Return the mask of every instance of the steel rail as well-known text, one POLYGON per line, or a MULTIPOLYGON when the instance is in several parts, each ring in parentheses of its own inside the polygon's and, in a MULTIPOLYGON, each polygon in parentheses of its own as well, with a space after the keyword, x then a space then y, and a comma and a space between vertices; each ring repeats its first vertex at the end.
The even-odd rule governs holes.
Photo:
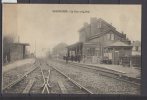
POLYGON ((39 67, 33 67, 32 69, 27 72, 22 76, 16 80, 12 82, 3 88, 2 89, 3 92, 4 90, 12 87, 21 81, 25 78, 27 77, 27 75, 34 71, 34 70, 38 68, 39 67))
MULTIPOLYGON (((45 83, 45 77, 41 68, 41 74, 43 78, 43 80, 45 83)), ((44 85, 46 83, 42 84, 44 85)))
POLYGON ((48 70, 48 74, 49 72, 47 79, 47 83, 48 87, 51 87, 50 83, 49 85, 50 78, 51 70, 48 70))
POLYGON ((35 78, 31 79, 33 80, 30 80, 25 88, 22 93, 26 93, 24 94, 29 93, 30 93, 32 87, 33 87, 35 80, 35 78))
POLYGON ((48 70, 48 75, 45 79, 44 73, 43 75, 43 70, 41 68, 40 66, 41 72, 41 74, 43 78, 43 82, 44 81, 42 86, 40 87, 43 87, 42 92, 43 94, 46 88, 48 95, 50 93, 49 88, 51 87, 49 83, 48 84, 50 77, 50 70, 48 70))
POLYGON ((82 89, 91 94, 95 94, 92 92, 88 89, 83 86, 71 78, 56 68, 52 66, 54 66, 55 65, 50 65, 46 64, 51 67, 64 76, 74 84, 81 89, 82 89))

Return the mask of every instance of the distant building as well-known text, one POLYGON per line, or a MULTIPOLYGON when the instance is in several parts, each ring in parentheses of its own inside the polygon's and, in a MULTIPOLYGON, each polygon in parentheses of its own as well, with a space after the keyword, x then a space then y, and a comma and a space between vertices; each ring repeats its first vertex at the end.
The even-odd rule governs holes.
POLYGON ((139 41, 133 41, 132 44, 133 48, 132 49, 132 55, 131 59, 132 61, 131 60, 132 66, 136 67, 141 68, 141 42, 139 41))
POLYGON ((21 60, 19 59, 24 59, 26 56, 26 46, 29 46, 29 44, 25 43, 12 43, 11 45, 10 43, 9 52, 7 54, 6 58, 5 58, 8 62, 12 61, 21 60))
POLYGON ((55 59, 56 57, 58 60, 58 58, 62 59, 63 57, 64 56, 65 56, 67 52, 67 48, 66 48, 68 45, 64 43, 60 43, 54 47, 52 53, 52 57, 53 55, 55 59))
POLYGON ((139 41, 133 41, 132 44, 133 48, 132 49, 132 55, 141 55, 141 42, 139 41))
POLYGON ((74 51, 75 55, 79 55, 81 56, 81 60, 85 62, 96 63, 100 63, 101 60, 105 59, 109 59, 112 63, 113 64, 119 64, 121 57, 126 56, 131 56, 132 52, 132 48, 130 40, 126 37, 126 34, 118 32, 115 27, 108 23, 104 20, 100 18, 99 19, 95 18, 91 18, 90 20, 90 24, 86 23, 84 25, 79 31, 79 42, 76 43, 67 47, 68 49, 68 55, 71 56, 74 51))

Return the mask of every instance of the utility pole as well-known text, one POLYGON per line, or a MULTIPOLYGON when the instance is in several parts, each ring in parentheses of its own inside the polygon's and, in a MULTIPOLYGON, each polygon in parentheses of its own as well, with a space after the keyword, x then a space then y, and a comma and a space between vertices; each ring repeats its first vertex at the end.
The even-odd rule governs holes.
POLYGON ((49 59, 51 56, 50 49, 49 47, 48 55, 49 59))

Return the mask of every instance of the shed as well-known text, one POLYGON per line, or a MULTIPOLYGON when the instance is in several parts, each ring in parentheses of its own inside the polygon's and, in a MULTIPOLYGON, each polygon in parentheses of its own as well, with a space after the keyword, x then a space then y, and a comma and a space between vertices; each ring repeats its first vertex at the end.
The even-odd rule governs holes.
POLYGON ((13 43, 9 45, 11 46, 10 47, 8 57, 8 61, 13 61, 21 59, 24 59, 26 56, 26 46, 30 46, 29 45, 28 43, 13 43))

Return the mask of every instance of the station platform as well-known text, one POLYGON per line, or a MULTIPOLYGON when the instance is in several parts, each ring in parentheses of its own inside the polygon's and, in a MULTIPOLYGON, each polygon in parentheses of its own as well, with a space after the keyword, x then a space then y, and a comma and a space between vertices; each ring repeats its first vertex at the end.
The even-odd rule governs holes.
MULTIPOLYGON (((134 68, 136 67, 131 67, 119 65, 115 65, 101 64, 85 64, 88 65, 97 67, 101 67, 109 70, 113 70, 117 72, 123 73, 123 75, 128 77, 137 78, 139 79, 140 78, 141 70, 134 68)), ((83 64, 83 63, 82 62, 82 64, 83 64)))
POLYGON ((20 67, 26 64, 32 64, 36 61, 35 60, 34 58, 28 58, 26 59, 18 60, 14 62, 8 63, 10 64, 3 65, 2 70, 3 73, 8 71, 12 69, 14 69, 18 67, 20 67))
MULTIPOLYGON (((107 71, 111 72, 109 71, 114 72, 118 74, 122 74, 124 76, 137 79, 140 79, 141 75, 141 70, 137 68, 132 66, 128 67, 129 66, 116 65, 102 64, 90 64, 79 62, 81 63, 75 62, 68 61, 70 62, 68 63, 73 63, 83 65, 94 67, 96 67, 102 69, 109 70, 107 71)), ((62 60, 62 61, 66 62, 63 60, 62 60)))

